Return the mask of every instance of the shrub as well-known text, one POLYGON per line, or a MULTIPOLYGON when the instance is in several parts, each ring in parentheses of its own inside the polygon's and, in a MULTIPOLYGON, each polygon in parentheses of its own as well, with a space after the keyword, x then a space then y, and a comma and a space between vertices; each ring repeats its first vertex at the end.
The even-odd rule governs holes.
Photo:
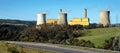
POLYGON ((85 47, 91 47, 95 48, 94 44, 90 41, 88 41, 90 40, 86 41, 85 47))
POLYGON ((82 39, 80 40, 72 38, 70 39, 69 39, 66 41, 68 45, 72 45, 84 47, 88 47, 95 48, 94 43, 93 44, 90 40, 86 41, 82 39))
POLYGON ((103 45, 103 49, 108 49, 112 50, 113 49, 112 46, 114 37, 109 38, 111 39, 105 40, 105 41, 103 45))
POLYGON ((19 53, 19 51, 14 47, 9 47, 8 50, 10 53, 19 53))
POLYGON ((73 38, 69 38, 71 39, 67 39, 66 42, 68 45, 73 45, 73 38))

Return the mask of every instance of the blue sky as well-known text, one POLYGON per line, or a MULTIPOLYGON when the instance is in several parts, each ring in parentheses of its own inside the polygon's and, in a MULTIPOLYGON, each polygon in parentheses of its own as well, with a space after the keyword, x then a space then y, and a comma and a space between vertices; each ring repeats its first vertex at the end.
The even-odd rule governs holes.
POLYGON ((116 17, 118 17, 118 21, 120 24, 120 17, 119 19, 120 15, 119 13, 120 11, 120 0, 0 0, 0 19, 16 19, 23 20, 36 21, 37 17, 36 14, 40 13, 41 12, 45 12, 43 11, 47 12, 47 19, 57 19, 58 15, 59 9, 64 9, 62 10, 68 13, 68 20, 70 20, 75 17, 80 17, 80 18, 84 16, 84 8, 87 8, 88 10, 88 17, 90 18, 90 22, 93 23, 98 23, 99 21, 100 16, 99 14, 101 10, 110 10, 111 12, 110 16, 111 22, 112 23, 116 23, 116 17))

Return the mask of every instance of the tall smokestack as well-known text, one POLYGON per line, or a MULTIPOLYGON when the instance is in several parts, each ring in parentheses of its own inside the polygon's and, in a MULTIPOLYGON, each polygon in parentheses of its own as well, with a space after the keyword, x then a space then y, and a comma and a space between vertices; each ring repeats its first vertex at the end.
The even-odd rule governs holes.
POLYGON ((87 9, 85 7, 84 12, 84 17, 87 18, 87 9))
POLYGON ((60 9, 60 12, 62 12, 62 9, 60 9))

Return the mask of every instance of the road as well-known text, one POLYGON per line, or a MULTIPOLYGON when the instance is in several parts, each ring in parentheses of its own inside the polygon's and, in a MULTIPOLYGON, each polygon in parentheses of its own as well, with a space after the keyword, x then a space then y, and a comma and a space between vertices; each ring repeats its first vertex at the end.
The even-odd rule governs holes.
POLYGON ((39 43, 25 42, 18 42, 10 41, 6 41, 9 43, 14 43, 14 44, 26 47, 32 48, 43 49, 47 50, 54 51, 57 53, 99 53, 97 52, 89 51, 85 50, 81 50, 70 48, 62 47, 55 45, 47 44, 39 43))

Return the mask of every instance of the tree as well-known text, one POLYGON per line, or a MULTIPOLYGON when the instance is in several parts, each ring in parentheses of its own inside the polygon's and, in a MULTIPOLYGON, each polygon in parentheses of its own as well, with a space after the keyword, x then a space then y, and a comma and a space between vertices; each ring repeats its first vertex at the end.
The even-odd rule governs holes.
POLYGON ((111 39, 105 40, 105 41, 103 45, 103 49, 107 49, 112 50, 114 48, 112 47, 113 45, 112 46, 114 37, 109 38, 111 39))

